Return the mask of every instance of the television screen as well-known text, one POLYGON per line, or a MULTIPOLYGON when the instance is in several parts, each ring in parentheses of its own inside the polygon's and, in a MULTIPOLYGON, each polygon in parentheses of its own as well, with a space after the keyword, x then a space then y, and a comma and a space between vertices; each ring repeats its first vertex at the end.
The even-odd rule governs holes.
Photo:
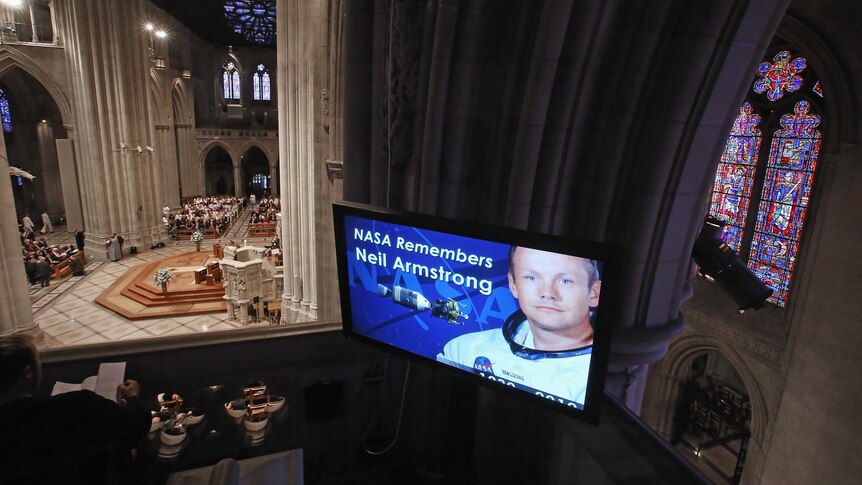
POLYGON ((476 381, 528 397, 591 422, 596 422, 603 391, 617 278, 618 250, 609 245, 430 216, 399 212, 350 203, 336 203, 333 207, 344 334, 348 337, 384 347, 469 376, 476 381))

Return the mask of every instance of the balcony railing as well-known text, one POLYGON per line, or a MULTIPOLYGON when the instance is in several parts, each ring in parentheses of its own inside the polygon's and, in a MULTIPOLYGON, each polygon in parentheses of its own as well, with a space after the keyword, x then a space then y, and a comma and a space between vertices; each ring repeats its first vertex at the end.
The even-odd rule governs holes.
POLYGON ((55 45, 56 41, 54 30, 49 19, 47 23, 16 22, 8 21, 0 22, 0 44, 32 44, 55 45))

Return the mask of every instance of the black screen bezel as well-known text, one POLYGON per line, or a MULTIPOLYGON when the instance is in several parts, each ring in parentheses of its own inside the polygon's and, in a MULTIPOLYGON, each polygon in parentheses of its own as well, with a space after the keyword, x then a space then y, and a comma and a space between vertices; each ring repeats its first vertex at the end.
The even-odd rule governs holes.
POLYGON ((621 252, 619 248, 611 244, 576 239, 415 213, 410 213, 350 202, 334 202, 333 207, 333 217, 343 333, 347 338, 359 341, 460 376, 464 376, 471 381, 495 389, 507 389, 506 394, 523 397, 539 405, 593 424, 598 424, 612 336, 612 330, 618 307, 618 289, 620 285, 620 270, 621 252), (345 216, 354 216, 505 244, 511 244, 602 261, 602 293, 596 316, 592 354, 585 401, 583 409, 574 408, 493 382, 480 376, 358 333, 354 329, 348 273, 347 242, 345 231, 345 216))

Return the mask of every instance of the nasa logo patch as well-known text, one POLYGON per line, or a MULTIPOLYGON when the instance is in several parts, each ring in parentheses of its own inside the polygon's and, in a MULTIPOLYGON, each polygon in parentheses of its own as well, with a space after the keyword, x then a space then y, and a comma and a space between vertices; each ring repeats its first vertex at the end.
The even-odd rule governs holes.
POLYGON ((487 373, 493 375, 493 363, 488 358, 483 356, 478 356, 474 361, 473 368, 478 371, 487 373))

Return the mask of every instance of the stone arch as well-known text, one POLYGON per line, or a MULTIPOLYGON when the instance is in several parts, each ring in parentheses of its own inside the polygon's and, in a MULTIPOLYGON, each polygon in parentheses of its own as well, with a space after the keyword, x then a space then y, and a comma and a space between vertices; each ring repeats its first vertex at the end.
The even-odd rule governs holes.
POLYGON ((152 68, 149 73, 149 85, 152 98, 151 108, 156 124, 160 124, 167 123, 170 116, 168 98, 163 90, 162 83, 157 72, 152 68))
POLYGON ((202 152, 203 159, 200 170, 203 184, 202 193, 207 195, 224 194, 232 195, 236 193, 239 182, 236 178, 236 164, 237 162, 235 154, 226 144, 217 141, 207 145, 207 149, 202 152))
MULTIPOLYGON (((687 336, 678 339, 671 343, 667 354, 662 360, 654 365, 655 370, 667 377, 660 393, 660 398, 665 402, 677 402, 679 395, 679 388, 678 384, 684 380, 693 361, 697 357, 708 352, 718 352, 731 363, 744 384, 751 403, 751 419, 750 428, 752 441, 756 442, 759 448, 763 442, 770 418, 765 397, 761 390, 762 386, 758 381, 742 357, 732 348, 715 338, 703 336, 687 336)), ((666 406, 660 421, 664 423, 672 423, 675 406, 666 406)))
POLYGON ((172 102, 176 104, 176 112, 178 115, 182 115, 182 119, 175 119, 174 123, 191 123, 193 119, 193 100, 186 85, 181 78, 177 78, 174 82, 171 91, 172 102))
POLYGON ((66 95, 51 74, 38 65, 34 60, 17 50, 8 47, 4 45, 0 45, 0 78, 13 68, 19 68, 26 72, 42 84, 52 97, 59 110, 63 124, 67 126, 72 126, 74 121, 71 104, 66 95))
MULTIPOLYGON (((269 185, 262 188, 258 188, 257 191, 263 190, 272 193, 272 180, 275 176, 276 168, 273 164, 274 159, 271 152, 267 150, 265 145, 252 141, 243 144, 237 153, 240 154, 239 162, 242 185, 242 194, 249 195, 256 189, 252 189, 252 178, 255 173, 264 173, 269 179, 269 185), (260 155, 250 156, 251 152, 259 152, 264 157, 260 159, 260 155)), ((260 198, 263 194, 256 192, 260 198)))
POLYGON ((227 152, 231 159, 232 165, 235 169, 238 165, 238 157, 235 151, 227 144, 220 140, 212 140, 201 148, 198 159, 198 167, 203 171, 206 158, 210 151, 216 146, 220 146, 227 152))
POLYGON ((265 155, 267 159, 268 164, 272 167, 275 154, 265 145, 257 141, 249 141, 240 146, 237 152, 240 156, 244 156, 251 148, 255 147, 261 150, 265 155))

